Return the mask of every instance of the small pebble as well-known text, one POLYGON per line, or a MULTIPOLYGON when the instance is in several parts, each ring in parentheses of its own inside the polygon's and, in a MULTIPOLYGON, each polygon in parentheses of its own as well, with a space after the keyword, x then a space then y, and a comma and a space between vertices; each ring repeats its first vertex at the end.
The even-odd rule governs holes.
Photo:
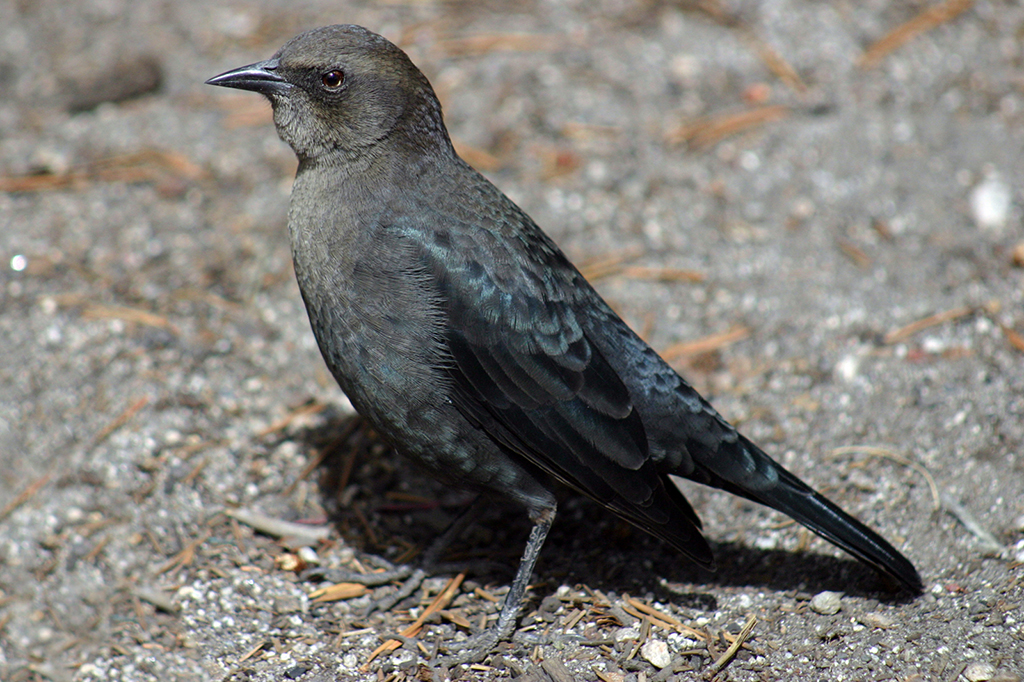
POLYGON ((163 69, 160 61, 155 55, 139 55, 123 56, 113 63, 92 65, 90 70, 75 74, 64 81, 65 103, 68 110, 73 113, 88 111, 106 102, 116 103, 150 94, 160 89, 164 79, 163 69))
POLYGON ((316 552, 312 547, 304 546, 299 549, 297 553, 298 557, 305 563, 308 565, 319 565, 320 560, 316 552))
MULTIPOLYGON (((1011 249, 1011 261, 1015 267, 1024 267, 1024 241, 1020 241, 1011 249)), ((1018 517, 1018 522, 1024 521, 1024 517, 1018 517)))
POLYGON ((1024 540, 1019 540, 1011 549, 1011 553, 1014 559, 1014 561, 1024 563, 1024 540))
POLYGON ((562 607, 562 603, 557 595, 552 594, 544 597, 538 610, 542 613, 554 614, 562 607))
POLYGON ((969 682, 986 682, 990 680, 995 676, 996 672, 995 666, 988 662, 980 661, 969 664, 962 674, 969 682))
POLYGON ((877 613, 867 613, 860 620, 865 626, 880 629, 888 629, 894 627, 896 623, 894 618, 885 614, 877 613))
POLYGON ((615 631, 613 638, 615 642, 632 641, 639 639, 639 634, 638 629, 631 627, 623 627, 615 631))
POLYGON ((661 640, 650 639, 641 646, 641 656, 660 670, 666 667, 671 663, 671 657, 669 653, 667 644, 661 640))
POLYGON ((305 665, 297 665, 290 668, 283 673, 285 677, 292 680, 297 679, 310 670, 310 667, 305 665))
POLYGON ((841 593, 828 591, 823 591, 812 598, 810 604, 810 608, 817 613, 824 615, 833 615, 839 612, 841 608, 841 593))
POLYGON ((1006 225, 1012 203, 1012 194, 1010 186, 997 174, 992 172, 971 191, 970 201, 973 217, 976 224, 980 229, 997 230, 1001 229, 1006 225))
POLYGON ((860 366, 860 358, 854 354, 848 354, 843 357, 836 365, 834 369, 834 374, 839 378, 848 383, 853 381, 858 377, 860 366))

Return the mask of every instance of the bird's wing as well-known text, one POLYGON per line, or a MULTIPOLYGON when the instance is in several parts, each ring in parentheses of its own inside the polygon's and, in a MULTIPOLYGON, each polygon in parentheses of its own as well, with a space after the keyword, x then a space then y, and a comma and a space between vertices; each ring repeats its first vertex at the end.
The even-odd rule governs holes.
POLYGON ((452 357, 448 370, 453 381, 453 401, 459 410, 511 455, 521 457, 639 526, 669 542, 703 566, 713 567, 713 557, 699 530, 699 520, 680 492, 661 475, 649 456, 645 426, 623 381, 592 341, 575 310, 597 294, 557 248, 521 211, 514 216, 525 222, 519 228, 501 235, 485 227, 457 224, 451 216, 433 216, 429 238, 420 233, 426 267, 436 281, 447 321, 445 341, 452 357))

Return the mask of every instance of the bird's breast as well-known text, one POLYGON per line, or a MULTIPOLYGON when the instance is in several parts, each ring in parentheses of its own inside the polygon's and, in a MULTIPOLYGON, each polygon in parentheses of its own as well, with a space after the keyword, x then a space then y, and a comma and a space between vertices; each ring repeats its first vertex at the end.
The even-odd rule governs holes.
POLYGON ((342 208, 328 212, 303 210, 290 212, 289 223, 296 274, 316 340, 331 372, 359 411, 378 424, 384 419, 412 419, 412 414, 446 401, 448 378, 444 370, 443 315, 435 284, 423 271, 416 245, 372 217, 342 208))

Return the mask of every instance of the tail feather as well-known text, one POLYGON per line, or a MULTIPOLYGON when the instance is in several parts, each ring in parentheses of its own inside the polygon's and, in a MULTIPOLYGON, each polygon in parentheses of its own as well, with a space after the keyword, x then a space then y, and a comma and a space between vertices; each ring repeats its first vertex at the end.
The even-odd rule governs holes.
POLYGON ((741 437, 738 443, 756 461, 753 469, 747 469, 739 480, 729 480, 711 471, 712 479, 709 484, 782 512, 860 560, 891 576, 912 592, 920 594, 924 588, 921 578, 914 566, 885 539, 810 487, 776 462, 745 438, 741 437))

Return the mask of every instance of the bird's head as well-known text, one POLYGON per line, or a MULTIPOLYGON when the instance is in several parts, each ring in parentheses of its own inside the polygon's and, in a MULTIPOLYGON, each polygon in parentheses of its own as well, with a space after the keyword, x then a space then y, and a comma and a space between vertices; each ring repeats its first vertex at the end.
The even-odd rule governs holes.
POLYGON ((451 149, 443 122, 440 105, 428 81, 402 50, 381 36, 355 25, 334 25, 308 31, 290 40, 270 59, 235 69, 209 79, 208 84, 254 91, 265 95, 272 102, 275 124, 281 138, 291 146, 301 160, 350 160, 372 153, 386 143, 451 149))

